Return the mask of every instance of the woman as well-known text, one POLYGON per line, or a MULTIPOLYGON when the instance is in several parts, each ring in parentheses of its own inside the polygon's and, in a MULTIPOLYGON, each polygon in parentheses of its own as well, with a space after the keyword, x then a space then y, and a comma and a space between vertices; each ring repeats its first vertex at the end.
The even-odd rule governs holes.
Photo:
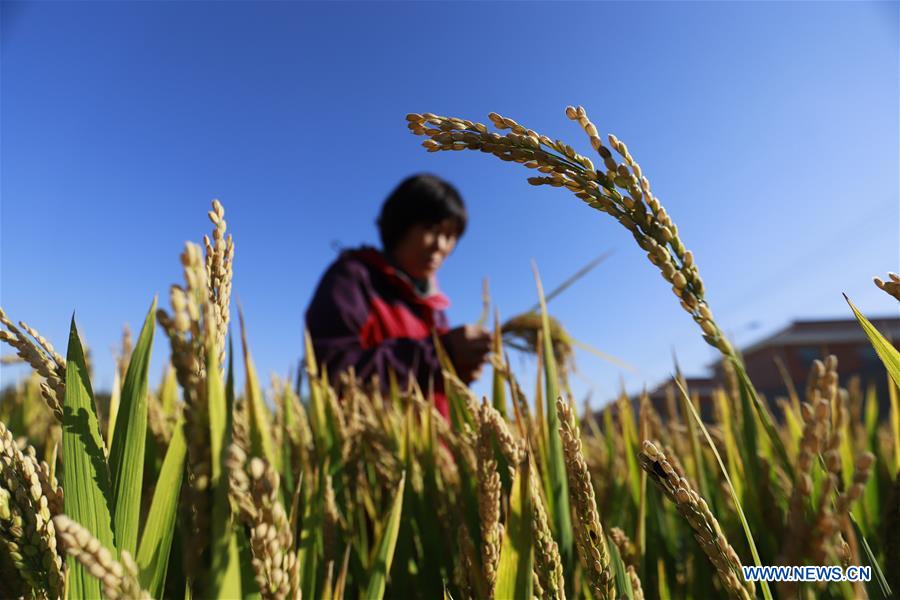
POLYGON ((467 215, 463 201, 455 187, 435 175, 419 174, 405 179, 384 202, 377 222, 383 250, 365 246, 343 252, 324 274, 306 314, 306 322, 317 361, 326 368, 333 383, 339 374, 352 366, 359 380, 368 381, 376 374, 384 387, 392 369, 402 386, 413 376, 425 392, 433 384, 436 407, 447 418, 449 414, 446 397, 443 393, 441 371, 431 332, 436 331, 460 378, 467 383, 477 379, 491 346, 490 334, 479 326, 465 325, 449 330, 445 311, 450 302, 438 289, 435 275, 466 229, 467 215))

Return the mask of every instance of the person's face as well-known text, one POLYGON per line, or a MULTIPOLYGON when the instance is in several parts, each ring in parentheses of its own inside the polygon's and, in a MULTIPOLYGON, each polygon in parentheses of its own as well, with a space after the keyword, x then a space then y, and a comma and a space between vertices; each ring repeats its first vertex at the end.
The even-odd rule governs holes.
POLYGON ((455 247, 457 240, 456 228, 453 219, 448 218, 435 225, 418 224, 411 227, 395 247, 392 253, 393 258, 404 271, 415 279, 424 279, 432 277, 455 247))

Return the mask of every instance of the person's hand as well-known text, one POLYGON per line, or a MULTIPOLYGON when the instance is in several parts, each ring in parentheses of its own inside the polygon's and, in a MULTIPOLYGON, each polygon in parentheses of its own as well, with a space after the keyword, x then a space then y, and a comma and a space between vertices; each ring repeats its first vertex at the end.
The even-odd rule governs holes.
POLYGON ((468 324, 452 329, 441 337, 441 341, 445 348, 458 375, 462 381, 468 384, 480 377, 482 368, 486 360, 486 356, 492 349, 490 332, 477 325, 468 324))

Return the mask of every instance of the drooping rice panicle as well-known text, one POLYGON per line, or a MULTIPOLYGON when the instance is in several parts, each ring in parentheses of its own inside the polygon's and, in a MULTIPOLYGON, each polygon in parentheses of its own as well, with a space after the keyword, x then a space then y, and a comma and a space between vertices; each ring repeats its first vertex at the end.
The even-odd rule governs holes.
POLYGON ((64 585, 64 567, 57 550, 56 533, 52 519, 59 507, 61 496, 54 488, 55 480, 49 478, 36 460, 33 447, 23 453, 5 424, 0 421, 0 541, 23 579, 35 590, 41 590, 52 598, 61 596, 64 585), (44 493, 50 491, 50 497, 44 493))
POLYGON ((706 502, 693 488, 686 478, 678 476, 665 454, 649 441, 644 441, 640 455, 640 464, 657 486, 676 507, 694 531, 695 537, 715 568, 724 588, 731 597, 747 600, 754 597, 754 587, 752 582, 744 582, 739 558, 722 531, 718 521, 711 512, 706 502))
POLYGON ((593 208, 608 213, 630 231, 641 248, 647 252, 648 258, 671 285, 682 306, 702 329, 705 340, 728 356, 737 356, 716 322, 706 302, 703 283, 691 252, 684 247, 676 226, 651 190, 649 182, 625 145, 613 135, 608 136, 609 148, 603 141, 582 107, 567 107, 566 117, 578 122, 589 138, 592 146, 601 156, 605 170, 596 168, 590 159, 575 152, 573 148, 558 140, 554 141, 497 113, 490 113, 489 118, 499 131, 510 130, 504 135, 489 131, 484 124, 453 117, 445 117, 429 113, 407 115, 408 127, 412 133, 429 137, 422 144, 429 152, 470 149, 492 154, 505 161, 517 162, 543 175, 527 179, 532 184, 566 188, 593 208), (613 151, 624 160, 621 164, 613 157, 613 151))
MULTIPOLYGON (((541 315, 536 312, 527 312, 510 318, 502 324, 501 329, 506 344, 511 347, 532 353, 536 352, 538 341, 538 333, 542 327, 541 315)), ((573 363, 574 352, 572 338, 559 321, 551 316, 548 316, 550 324, 553 352, 558 365, 562 367, 571 367, 573 363)))
POLYGON ((286 513, 279 497, 279 475, 264 459, 255 457, 246 462, 246 454, 235 443, 228 448, 226 467, 228 471, 230 493, 232 500, 238 509, 238 517, 249 528, 253 567, 257 585, 263 598, 277 600, 295 597, 299 583, 299 565, 293 543, 293 535, 286 513))
POLYGON ((482 408, 482 426, 492 431, 494 435, 501 453, 506 459, 509 465, 517 465, 522 459, 523 449, 521 445, 515 438, 506 421, 495 408, 489 405, 482 408))
POLYGON ((104 596, 110 600, 150 600, 150 595, 142 589, 138 581, 138 567, 129 553, 123 550, 119 554, 119 560, 115 560, 110 550, 103 546, 87 529, 63 515, 58 515, 53 519, 65 552, 75 557, 91 574, 101 582, 104 596))
POLYGON ((875 456, 870 452, 863 452, 857 458, 853 478, 853 482, 849 489, 839 495, 837 501, 836 513, 846 513, 854 502, 860 499, 862 495, 867 482, 871 475, 872 467, 875 462, 875 456))
POLYGON ((626 570, 632 589, 633 600, 644 600, 644 595, 640 579, 634 566, 632 565, 628 565, 626 570))
POLYGON ((509 384, 514 411, 520 416, 516 418, 521 424, 523 431, 519 432, 532 448, 539 448, 534 417, 532 418, 529 402, 518 381, 511 371, 509 364, 508 356, 503 360, 499 356, 492 354, 489 359, 493 367, 509 384))
POLYGON ((65 378, 66 360, 58 354, 50 343, 36 331, 20 320, 19 324, 31 337, 26 336, 20 329, 13 324, 1 307, 0 309, 0 322, 5 326, 7 330, 0 329, 0 339, 14 348, 20 358, 29 364, 44 380, 41 385, 42 396, 50 409, 58 421, 62 422, 62 404, 65 394, 65 378))

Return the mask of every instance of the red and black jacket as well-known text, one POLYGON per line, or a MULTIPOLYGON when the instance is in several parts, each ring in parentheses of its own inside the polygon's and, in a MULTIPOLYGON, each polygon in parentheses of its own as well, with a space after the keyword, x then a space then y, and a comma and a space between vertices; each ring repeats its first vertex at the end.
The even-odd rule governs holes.
POLYGON ((418 293, 407 276, 388 263, 382 253, 370 246, 357 249, 344 251, 323 275, 306 314, 306 323, 318 364, 326 366, 331 381, 336 383, 338 374, 353 366, 359 380, 367 381, 376 374, 384 387, 389 380, 388 370, 393 370, 402 386, 411 377, 415 377, 422 390, 427 392, 431 380, 434 385, 436 407, 448 418, 447 400, 442 391, 441 369, 432 339, 432 328, 440 335, 449 331, 445 311, 450 302, 440 291, 423 296, 418 293))

